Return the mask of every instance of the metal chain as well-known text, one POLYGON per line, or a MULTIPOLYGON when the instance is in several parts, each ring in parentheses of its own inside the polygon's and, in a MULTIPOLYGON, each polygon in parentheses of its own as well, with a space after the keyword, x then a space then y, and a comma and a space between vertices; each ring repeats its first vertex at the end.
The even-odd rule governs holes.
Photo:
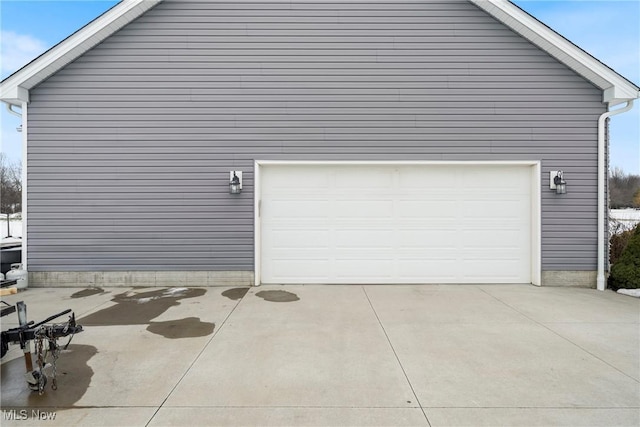
POLYGON ((52 336, 49 337, 50 347, 52 350, 52 370, 53 374, 52 379, 52 389, 57 391, 57 360, 59 356, 60 352, 60 348, 57 343, 57 339, 52 336))
MULTIPOLYGON (((37 371, 37 384, 39 396, 43 394, 47 379, 44 370, 46 366, 46 359, 51 355, 52 379, 52 389, 57 391, 57 361, 61 352, 60 346, 56 343, 58 338, 54 336, 54 331, 62 325, 43 325, 36 330, 34 334, 34 338, 36 346, 36 352, 38 369, 33 371, 34 375, 37 371), (48 346, 46 350, 44 348, 44 342, 46 338, 48 346)), ((66 333, 70 325, 67 323, 62 331, 66 333)))
POLYGON ((38 374, 39 374, 37 379, 38 383, 38 392, 40 396, 44 393, 45 379, 46 378, 44 373, 45 357, 43 347, 44 335, 47 333, 44 331, 44 327, 40 327, 36 333, 36 351, 38 367, 38 374))

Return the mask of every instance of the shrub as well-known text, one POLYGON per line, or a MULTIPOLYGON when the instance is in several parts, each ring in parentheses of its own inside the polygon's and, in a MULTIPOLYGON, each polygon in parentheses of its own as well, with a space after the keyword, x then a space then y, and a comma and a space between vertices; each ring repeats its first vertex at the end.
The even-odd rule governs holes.
POLYGON ((634 233, 634 229, 614 233, 610 239, 610 249, 609 253, 610 257, 609 259, 610 265, 615 265, 619 259, 634 233))
POLYGON ((631 289, 640 288, 640 224, 635 229, 626 247, 617 262, 612 266, 609 284, 615 290, 622 288, 631 289))

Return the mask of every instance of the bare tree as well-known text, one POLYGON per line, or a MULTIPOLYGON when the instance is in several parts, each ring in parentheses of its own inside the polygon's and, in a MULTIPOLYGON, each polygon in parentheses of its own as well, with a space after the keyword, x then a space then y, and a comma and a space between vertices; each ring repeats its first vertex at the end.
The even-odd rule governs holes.
POLYGON ((21 170, 21 163, 10 161, 4 153, 0 153, 0 213, 11 214, 21 211, 22 193, 21 170))
POLYGON ((614 168, 610 175, 609 182, 610 204, 611 208, 617 208, 636 207, 634 204, 634 197, 639 190, 640 192, 640 176, 628 174, 625 174, 623 170, 619 168, 614 168))

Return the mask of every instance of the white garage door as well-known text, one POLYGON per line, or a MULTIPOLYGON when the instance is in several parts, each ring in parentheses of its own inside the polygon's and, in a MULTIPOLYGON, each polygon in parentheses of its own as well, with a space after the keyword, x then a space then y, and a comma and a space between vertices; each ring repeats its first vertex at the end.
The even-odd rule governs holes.
POLYGON ((260 166, 260 253, 261 283, 272 284, 311 283, 328 284, 461 283, 531 283, 531 166, 513 165, 335 165, 301 165, 276 164, 260 166))

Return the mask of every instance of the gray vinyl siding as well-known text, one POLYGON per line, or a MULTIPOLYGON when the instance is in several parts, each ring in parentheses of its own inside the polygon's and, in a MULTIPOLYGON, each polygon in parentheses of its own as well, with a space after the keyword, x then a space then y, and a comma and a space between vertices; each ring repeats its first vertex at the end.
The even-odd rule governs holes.
POLYGON ((253 160, 540 160, 542 164, 542 270, 596 270, 597 118, 604 111, 601 90, 466 1, 347 2, 203 2, 166 0, 33 89, 29 106, 28 191, 29 270, 36 271, 183 270, 253 270, 253 160), (549 190, 549 170, 564 169, 569 193, 559 197, 549 190), (228 195, 229 170, 244 171, 243 193, 239 196, 228 195))

